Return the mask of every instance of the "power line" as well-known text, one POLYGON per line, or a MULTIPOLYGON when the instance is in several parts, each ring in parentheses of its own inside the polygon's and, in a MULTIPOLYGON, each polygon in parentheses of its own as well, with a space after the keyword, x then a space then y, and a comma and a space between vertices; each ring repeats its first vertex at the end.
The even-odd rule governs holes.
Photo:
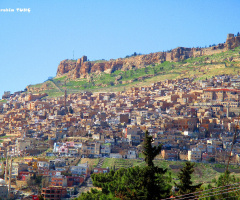
MULTIPOLYGON (((170 198, 163 199, 165 200, 169 200, 178 198, 177 199, 179 200, 189 198, 190 195, 198 196, 205 195, 212 193, 213 193, 215 192, 211 192, 210 191, 220 189, 223 189, 225 190, 220 190, 223 191, 232 189, 234 188, 230 188, 226 189, 223 188, 229 187, 237 185, 239 186, 240 182, 238 183, 236 183, 228 185, 216 187, 209 189, 201 191, 190 193, 174 197, 170 198), (208 192, 204 194, 200 194, 198 193, 203 193, 207 191, 209 191, 209 192, 208 192), (189 197, 186 197, 187 196, 189 197)), ((214 191, 217 192, 219 191, 214 191)))
MULTIPOLYGON (((223 193, 222 191, 218 191, 222 193, 207 196, 201 197, 199 197, 195 200, 197 200, 210 197, 217 196, 225 194, 227 194, 238 191, 240 190, 240 187, 239 189, 226 192, 223 193)), ((233 188, 228 188, 230 189, 226 189, 223 191, 233 189, 235 188, 233 188)), ((226 199, 226 197, 222 198, 220 199, 226 199)), ((237 188, 239 187, 234 187, 237 188)))
MULTIPOLYGON (((230 160, 233 148, 234 142, 235 141, 237 136, 237 131, 239 126, 240 112, 239 114, 237 124, 235 127, 235 131, 233 136, 231 148, 228 158, 228 161, 227 166, 225 172, 223 181, 225 182, 226 181, 226 177, 227 175, 228 169, 230 162, 230 160)), ((189 198, 189 197, 189 195, 192 195, 199 196, 196 194, 201 193, 202 193, 206 191, 210 191, 231 186, 232 185, 228 185, 226 186, 222 186, 206 190, 198 192, 191 193, 175 197, 171 198, 164 199, 167 200, 175 199, 181 197, 185 197, 178 200, 189 198), (188 196, 188 197, 186 197, 184 196, 188 196)), ((215 191, 218 192, 222 192, 221 193, 221 194, 226 194, 224 193, 222 193, 223 191, 228 190, 234 189, 232 188, 227 188, 227 189, 219 191, 215 191)), ((210 193, 205 193, 204 195, 212 193, 216 193, 214 192, 208 192, 210 193)), ((210 195, 213 196, 217 196, 215 195, 210 195)), ((217 194, 217 195, 221 195, 220 194, 217 194)), ((238 184, 240 183, 235 183, 238 184)), ((236 184, 231 184, 234 185, 236 184)), ((209 197, 211 196, 206 196, 209 197)), ((204 198, 206 197, 201 197, 204 198)), ((238 191, 237 189, 236 191, 238 191)), ((232 192, 231 190, 230 192, 232 192)))

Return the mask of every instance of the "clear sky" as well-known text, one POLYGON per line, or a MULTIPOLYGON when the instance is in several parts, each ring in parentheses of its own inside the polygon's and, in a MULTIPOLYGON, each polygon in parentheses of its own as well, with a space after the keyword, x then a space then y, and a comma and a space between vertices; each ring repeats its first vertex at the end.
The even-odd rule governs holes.
POLYGON ((74 59, 79 58, 83 55, 87 55, 89 60, 117 58, 132 54, 134 52, 146 54, 153 52, 164 51, 175 48, 179 46, 188 47, 206 46, 225 42, 227 34, 240 32, 240 0, 0 0, 0 98, 4 91, 9 91, 13 92, 23 90, 27 85, 44 82, 48 77, 56 75, 58 65, 62 59, 73 59, 73 50, 74 52, 74 59), (19 8, 29 8, 30 12, 20 12, 19 8), (14 9, 14 12, 3 12, 6 8, 14 9))

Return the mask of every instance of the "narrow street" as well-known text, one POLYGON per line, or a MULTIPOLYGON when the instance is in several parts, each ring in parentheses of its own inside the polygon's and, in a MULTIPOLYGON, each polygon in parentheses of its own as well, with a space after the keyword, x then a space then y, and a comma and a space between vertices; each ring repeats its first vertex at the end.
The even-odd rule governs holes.
POLYGON ((79 196, 81 193, 86 192, 90 190, 91 190, 91 189, 93 186, 92 180, 90 176, 89 178, 87 178, 85 182, 79 187, 78 192, 79 192, 77 196, 79 196))
MULTIPOLYGON (((79 187, 78 192, 79 192, 77 196, 79 196, 81 193, 89 191, 93 187, 93 183, 91 177, 88 177, 84 183, 79 187)), ((103 163, 105 158, 100 158, 98 164, 97 163, 97 168, 100 168, 101 167, 103 163)))

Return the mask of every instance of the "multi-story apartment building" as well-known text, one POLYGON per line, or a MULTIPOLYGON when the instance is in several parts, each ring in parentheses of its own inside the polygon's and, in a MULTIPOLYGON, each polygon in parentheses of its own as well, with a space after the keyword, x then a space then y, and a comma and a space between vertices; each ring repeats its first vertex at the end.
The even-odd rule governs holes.
POLYGON ((42 192, 41 193, 43 197, 44 200, 50 199, 53 200, 60 200, 65 197, 66 197, 67 193, 67 192, 66 188, 60 187, 48 187, 46 188, 42 188, 42 192))

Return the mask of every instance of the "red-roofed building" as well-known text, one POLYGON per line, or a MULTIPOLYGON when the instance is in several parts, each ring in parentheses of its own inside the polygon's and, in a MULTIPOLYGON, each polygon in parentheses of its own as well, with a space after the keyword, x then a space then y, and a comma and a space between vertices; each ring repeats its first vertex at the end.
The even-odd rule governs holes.
POLYGON ((224 106, 234 107, 238 107, 239 106, 240 98, 240 90, 235 89, 219 88, 208 88, 203 90, 203 98, 207 101, 211 101, 222 102, 220 103, 224 106))

